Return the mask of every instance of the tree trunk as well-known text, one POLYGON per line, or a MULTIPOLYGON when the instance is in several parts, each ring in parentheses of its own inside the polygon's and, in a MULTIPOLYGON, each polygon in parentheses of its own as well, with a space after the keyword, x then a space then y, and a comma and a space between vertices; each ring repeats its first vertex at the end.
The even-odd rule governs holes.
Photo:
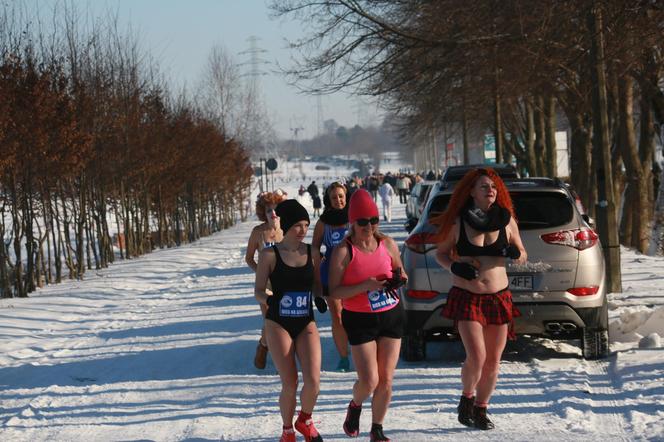
POLYGON ((502 110, 501 97, 498 90, 498 86, 496 83, 494 90, 494 130, 496 163, 502 163, 504 160, 504 138, 502 116, 502 110))
POLYGON ((79 179, 79 190, 78 194, 79 202, 78 217, 75 221, 77 225, 76 240, 77 277, 78 279, 82 279, 86 269, 86 262, 84 254, 85 248, 85 226, 87 211, 86 206, 87 202, 86 191, 86 180, 84 174, 82 174, 79 179))
POLYGON ((19 196, 17 191, 16 180, 13 176, 10 181, 10 195, 12 215, 13 242, 15 258, 14 275, 14 286, 16 297, 27 297, 23 281, 22 247, 21 243, 24 235, 24 224, 19 213, 19 196))
POLYGON ((639 149, 639 156, 642 167, 642 174, 641 178, 643 188, 647 189, 647 200, 646 209, 643 213, 643 219, 647 220, 648 228, 649 244, 652 240, 652 235, 654 224, 655 208, 657 196, 656 194, 657 190, 655 177, 659 178, 653 169, 655 153, 655 140, 656 134, 653 113, 653 105, 652 101, 648 95, 642 91, 640 99, 640 126, 639 149))
POLYGON ((589 66, 591 71, 592 89, 593 131, 593 150, 597 175, 598 203, 596 208, 598 232, 602 243, 607 267, 607 280, 609 292, 622 292, 620 261, 620 253, 616 209, 614 205, 613 189, 608 127, 606 84, 606 67, 604 55, 604 46, 602 10, 600 2, 594 1, 588 12, 587 21, 591 45, 589 56, 589 66))
POLYGON ((9 258, 4 240, 6 228, 5 223, 5 217, 4 206, 0 212, 0 290, 0 298, 11 298, 13 295, 10 279, 11 277, 9 269, 9 258))
POLYGON ((532 99, 529 97, 525 99, 526 125, 526 136, 525 145, 527 164, 527 169, 530 176, 537 176, 537 162, 535 150, 536 137, 535 128, 535 119, 532 99))
POLYGON ((555 136, 556 126, 556 99, 549 95, 544 102, 545 131, 546 153, 546 174, 550 177, 555 177, 558 175, 557 170, 557 149, 555 136))
POLYGON ((468 117, 467 113, 465 95, 462 108, 462 127, 463 149, 463 164, 469 164, 469 153, 468 130, 468 117))
MULTIPOLYGON (((643 187, 644 182, 641 178, 643 171, 637 147, 636 136, 633 117, 633 79, 627 75, 618 80, 619 98, 619 111, 620 139, 619 144, 622 149, 622 156, 626 170, 628 187, 632 188, 626 195, 631 198, 629 204, 624 204, 630 209, 627 215, 632 217, 631 228, 631 236, 629 231, 625 231, 626 246, 635 247, 642 253, 647 252, 648 242, 648 194, 647 187, 643 187)), ((625 229, 621 225, 621 230, 625 229)))
POLYGON ((35 282, 36 262, 35 258, 37 254, 35 249, 36 241, 34 237, 34 228, 35 216, 33 207, 32 190, 32 182, 29 171, 24 180, 22 193, 23 201, 23 218, 25 235, 26 261, 26 273, 24 279, 24 290, 26 294, 32 292, 37 288, 35 282))
POLYGON ((535 120, 535 131, 536 137, 535 141, 536 169, 536 176, 546 176, 546 166, 545 162, 546 158, 546 121, 544 109, 544 100, 542 96, 539 95, 535 97, 535 112, 534 116, 535 120))

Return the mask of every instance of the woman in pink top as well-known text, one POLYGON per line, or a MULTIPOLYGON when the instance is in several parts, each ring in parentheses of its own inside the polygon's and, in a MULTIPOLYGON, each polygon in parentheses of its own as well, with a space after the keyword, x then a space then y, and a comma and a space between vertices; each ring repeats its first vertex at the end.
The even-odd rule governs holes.
POLYGON ((374 200, 366 190, 361 189, 354 192, 349 203, 349 234, 345 241, 335 247, 330 262, 329 289, 331 298, 343 300, 342 322, 347 334, 358 378, 353 388, 353 398, 349 404, 343 428, 348 437, 359 436, 359 421, 363 401, 372 395, 372 425, 369 440, 377 442, 390 441, 383 433, 382 425, 391 399, 393 377, 398 360, 405 319, 404 311, 396 291, 407 279, 395 241, 378 231, 379 213, 374 200))

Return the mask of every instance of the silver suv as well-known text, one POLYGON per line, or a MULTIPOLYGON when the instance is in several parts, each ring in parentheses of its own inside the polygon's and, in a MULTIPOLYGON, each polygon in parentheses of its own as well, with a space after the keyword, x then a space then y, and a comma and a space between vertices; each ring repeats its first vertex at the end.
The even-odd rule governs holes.
POLYGON ((406 215, 408 219, 416 220, 420 218, 430 190, 437 181, 433 180, 423 180, 414 185, 411 191, 406 204, 406 215))
MULTIPOLYGON (((609 352, 608 319, 604 260, 598 236, 588 223, 588 217, 580 212, 572 192, 566 184, 556 179, 543 178, 505 179, 514 204, 521 236, 528 255, 528 262, 524 265, 508 264, 507 271, 514 303, 523 315, 515 319, 516 334, 540 335, 556 339, 581 339, 583 358, 590 359, 606 357, 609 352)), ((408 361, 417 361, 426 358, 426 340, 439 335, 454 336, 453 322, 440 314, 451 285, 451 273, 439 266, 435 259, 436 250, 431 238, 436 228, 428 223, 429 218, 444 211, 452 194, 454 183, 441 183, 429 198, 420 220, 406 240, 402 252, 402 260, 410 279, 401 293, 407 316, 407 331, 402 342, 402 357, 408 361)))

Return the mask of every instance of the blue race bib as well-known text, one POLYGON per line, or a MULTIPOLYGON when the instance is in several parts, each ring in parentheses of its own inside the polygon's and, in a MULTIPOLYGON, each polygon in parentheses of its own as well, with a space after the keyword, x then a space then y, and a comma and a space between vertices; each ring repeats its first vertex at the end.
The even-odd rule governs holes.
POLYGON ((398 302, 396 298, 387 293, 383 290, 377 290, 368 292, 368 297, 371 310, 374 311, 382 310, 389 306, 395 305, 398 302))
POLYGON ((311 300, 311 291, 293 292, 288 291, 284 293, 280 303, 279 314, 282 317, 305 317, 309 315, 309 308, 311 300))

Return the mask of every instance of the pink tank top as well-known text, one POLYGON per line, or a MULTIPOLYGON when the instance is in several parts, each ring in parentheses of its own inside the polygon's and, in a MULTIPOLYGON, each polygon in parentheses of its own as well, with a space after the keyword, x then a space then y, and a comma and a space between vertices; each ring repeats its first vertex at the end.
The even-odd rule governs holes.
MULTIPOLYGON (((352 258, 345 270, 341 284, 345 286, 358 284, 371 277, 384 278, 389 278, 392 274, 392 269, 391 258, 385 246, 384 241, 380 241, 376 250, 371 253, 367 253, 360 250, 353 245, 350 240, 346 242, 352 246, 352 258)), ((352 297, 341 300, 344 309, 349 311, 367 313, 375 313, 392 309, 398 304, 399 300, 395 298, 389 297, 380 292, 361 292, 352 297)))

